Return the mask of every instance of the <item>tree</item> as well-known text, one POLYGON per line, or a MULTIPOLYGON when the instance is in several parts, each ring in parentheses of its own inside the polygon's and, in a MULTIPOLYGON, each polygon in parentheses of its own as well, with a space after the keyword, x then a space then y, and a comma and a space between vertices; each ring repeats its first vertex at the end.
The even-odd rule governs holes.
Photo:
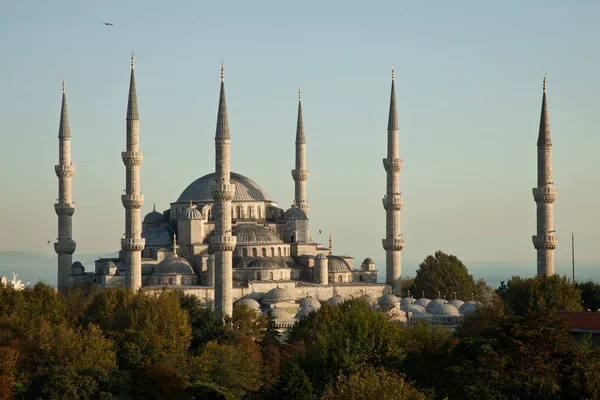
POLYGON ((16 377, 18 373, 17 368, 17 364, 19 357, 19 352, 17 349, 5 346, 0 346, 0 400, 5 400, 12 399, 15 393, 15 387, 17 383, 16 377))
POLYGON ((297 362, 293 361, 288 364, 282 373, 281 378, 274 392, 273 398, 277 399, 304 400, 311 400, 313 397, 313 387, 311 382, 307 375, 300 367, 297 362))
POLYGON ((575 287, 580 290, 581 294, 581 299, 583 304, 583 308, 590 311, 597 312, 600 308, 600 284, 595 283, 591 281, 587 281, 582 283, 576 283, 575 287))
POLYGON ((131 389, 130 394, 132 399, 150 399, 161 400, 180 399, 184 400, 188 399, 192 399, 192 396, 185 392, 188 383, 178 371, 164 364, 159 363, 154 365, 141 366, 131 372, 131 389))
POLYGON ((503 298, 508 308, 517 315, 525 315, 529 313, 533 313, 562 310, 571 311, 581 311, 581 293, 565 276, 561 277, 555 275, 550 277, 542 276, 537 276, 533 278, 524 279, 517 276, 508 281, 506 292, 503 298))
POLYGON ((437 250, 434 256, 430 255, 420 264, 415 277, 411 292, 419 296, 424 292, 426 296, 433 298, 440 296, 445 296, 449 298, 454 298, 455 292, 458 299, 466 300, 474 299, 478 301, 486 301, 486 287, 485 282, 481 280, 476 283, 464 264, 455 255, 449 255, 437 250))

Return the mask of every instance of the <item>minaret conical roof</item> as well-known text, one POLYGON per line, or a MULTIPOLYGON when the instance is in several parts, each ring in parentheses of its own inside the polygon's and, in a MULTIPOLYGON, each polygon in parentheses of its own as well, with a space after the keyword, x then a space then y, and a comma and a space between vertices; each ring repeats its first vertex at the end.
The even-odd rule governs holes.
POLYGON ((131 69, 130 84, 128 101, 127 116, 127 120, 139 120, 138 106, 137 102, 136 87, 135 83, 134 66, 134 57, 132 52, 131 63, 131 69))
POLYGON ((224 84, 224 67, 222 63, 221 70, 221 81, 220 96, 218 113, 216 130, 216 134, 215 138, 220 139, 229 139, 230 137, 229 131, 227 111, 225 91, 224 84))
POLYGON ((302 105, 301 92, 299 87, 298 100, 298 108, 297 125, 296 140, 296 144, 304 144, 305 142, 304 126, 303 122, 302 105))
POLYGON ((67 106, 66 97, 65 82, 63 78, 62 91, 62 98, 61 113, 59 127, 59 131, 58 138, 69 138, 71 137, 69 124, 67 106))
POLYGON ((388 123, 388 130, 398 130, 398 121, 396 105, 395 81, 394 72, 394 68, 392 68, 392 77, 391 92, 390 105, 388 123))
POLYGON ((546 94, 546 77, 544 77, 543 84, 543 93, 541 113, 540 122, 539 132, 537 144, 539 146, 551 146, 551 134, 549 120, 547 103, 546 94))

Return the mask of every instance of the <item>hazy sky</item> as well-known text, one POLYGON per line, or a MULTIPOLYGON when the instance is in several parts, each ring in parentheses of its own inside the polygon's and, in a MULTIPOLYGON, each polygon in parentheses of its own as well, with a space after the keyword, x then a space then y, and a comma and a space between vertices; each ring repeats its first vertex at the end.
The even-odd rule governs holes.
POLYGON ((258 182, 285 209, 292 203, 297 84, 302 84, 309 176, 307 185, 313 239, 325 243, 332 232, 335 253, 385 260, 381 244, 385 221, 381 200, 385 192, 385 158, 391 65, 395 64, 400 127, 401 189, 405 201, 401 226, 406 240, 403 260, 418 261, 439 248, 464 260, 498 261, 527 260, 535 271, 535 253, 530 236, 535 233, 535 205, 531 191, 536 182, 536 147, 544 72, 548 72, 548 96, 553 145, 554 181, 558 189, 554 220, 560 240, 556 260, 570 259, 570 233, 575 232, 579 260, 598 260, 600 190, 598 186, 600 135, 598 129, 600 2, 594 1, 343 1, 266 2, 50 1, 5 1, 0 14, 0 133, 3 143, 0 165, 1 208, 0 250, 54 251, 46 242, 57 237, 57 218, 52 207, 57 197, 57 180, 53 168, 58 160, 58 129, 62 76, 66 77, 74 165, 73 198, 77 205, 74 217, 74 239, 79 253, 117 251, 124 226, 124 211, 120 200, 126 173, 119 154, 125 149, 125 120, 131 50, 135 50, 142 151, 146 153, 142 169, 143 215, 151 211, 153 202, 162 211, 195 179, 213 170, 220 62, 224 60, 232 151, 232 169, 258 182))

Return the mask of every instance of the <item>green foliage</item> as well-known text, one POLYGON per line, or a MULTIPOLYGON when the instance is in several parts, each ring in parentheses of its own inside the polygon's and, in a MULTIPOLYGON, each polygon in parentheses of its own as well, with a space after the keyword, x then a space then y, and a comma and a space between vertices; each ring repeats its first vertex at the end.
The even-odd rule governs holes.
POLYGON ((414 283, 414 278, 406 277, 401 277, 401 293, 394 293, 398 296, 403 297, 401 298, 408 297, 409 293, 413 297, 417 295, 417 294, 412 292, 412 290, 414 283))
POLYGON ((286 367, 282 373, 281 378, 275 392, 276 393, 275 398, 278 398, 294 400, 311 400, 313 397, 313 387, 309 378, 296 362, 290 362, 286 367))
POLYGON ((456 298, 467 300, 474 299, 478 301, 482 301, 486 300, 488 290, 485 282, 481 280, 476 283, 464 264, 455 255, 449 255, 437 250, 434 256, 430 255, 419 265, 414 282, 411 288, 411 293, 418 297, 423 293, 430 298, 437 298, 440 296, 445 296, 452 299, 456 293, 456 298))
POLYGON ((136 369, 131 372, 131 388, 130 395, 132 399, 137 400, 152 399, 159 400, 182 399, 180 400, 192 399, 192 396, 186 392, 187 382, 178 371, 164 364, 160 364, 142 366, 136 369))
POLYGON ((537 276, 533 278, 524 279, 517 276, 508 281, 506 292, 503 299, 510 310, 517 315, 525 315, 529 313, 534 313, 548 311, 564 310, 569 311, 582 311, 580 291, 566 277, 554 276, 547 277, 543 276, 537 276))
POLYGON ((583 308, 590 311, 594 312, 598 312, 600 309, 600 285, 591 281, 587 281, 582 283, 576 283, 575 286, 581 293, 581 299, 583 304, 583 308))

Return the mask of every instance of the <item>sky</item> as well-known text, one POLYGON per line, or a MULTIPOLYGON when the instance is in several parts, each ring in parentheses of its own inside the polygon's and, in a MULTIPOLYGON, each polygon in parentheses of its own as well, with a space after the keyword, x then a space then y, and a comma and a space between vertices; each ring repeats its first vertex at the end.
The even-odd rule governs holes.
POLYGON ((293 170, 298 85, 302 86, 309 178, 307 182, 312 238, 324 244, 332 233, 334 253, 384 261, 385 212, 380 201, 385 193, 385 158, 391 67, 395 65, 400 138, 402 210, 403 260, 416 263, 439 249, 469 261, 523 261, 535 269, 535 251, 530 237, 535 233, 535 206, 531 190, 536 184, 536 148, 544 73, 548 75, 548 99, 553 145, 553 180, 558 190, 554 216, 559 243, 555 259, 569 260, 571 232, 575 233, 577 259, 598 262, 600 171, 598 117, 599 1, 372 1, 235 2, 161 1, 5 1, 0 16, 0 135, 3 142, 0 163, 1 208, 0 250, 54 251, 46 242, 57 237, 57 217, 52 207, 57 197, 58 129, 62 80, 65 76, 72 141, 73 197, 77 207, 73 219, 77 253, 114 253, 124 230, 124 211, 119 198, 125 186, 125 170, 119 154, 125 149, 125 121, 131 51, 135 51, 136 81, 140 115, 140 144, 145 157, 142 167, 143 216, 155 207, 164 211, 192 181, 214 170, 214 137, 218 104, 220 64, 224 62, 232 154, 232 170, 255 180, 283 209, 290 206, 294 197, 293 170))

